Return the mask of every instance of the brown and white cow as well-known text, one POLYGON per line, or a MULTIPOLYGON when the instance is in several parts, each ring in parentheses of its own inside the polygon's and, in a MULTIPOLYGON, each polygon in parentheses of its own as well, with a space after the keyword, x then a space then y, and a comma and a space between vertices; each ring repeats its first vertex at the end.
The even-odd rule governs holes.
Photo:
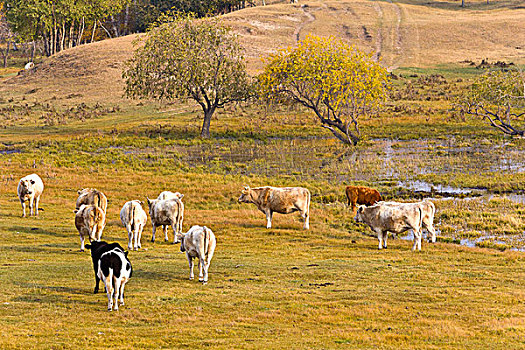
POLYGON ((22 206, 23 212, 23 217, 26 217, 26 206, 25 201, 29 201, 30 215, 33 215, 34 212, 36 216, 38 216, 39 210, 39 201, 44 189, 44 185, 40 177, 36 174, 31 174, 22 178, 19 182, 17 189, 18 196, 22 206))
POLYGON ((199 258, 199 282, 206 284, 208 281, 208 271, 216 246, 216 238, 212 230, 204 226, 193 225, 187 233, 178 234, 181 244, 180 248, 182 252, 186 252, 186 256, 188 260, 190 273, 189 279, 193 280, 194 276, 193 269, 194 265, 193 258, 199 258))
POLYGON ((86 237, 88 237, 90 241, 100 241, 104 227, 105 227, 106 217, 104 210, 101 208, 94 205, 81 205, 76 213, 75 218, 75 225, 80 235, 81 245, 80 251, 84 251, 84 242, 86 237))
MULTIPOLYGON (((184 204, 182 201, 182 197, 183 199, 184 195, 178 192, 163 191, 157 198, 159 200, 163 200, 174 199, 178 200, 178 202, 180 209, 179 217, 177 223, 177 232, 182 233, 183 229, 182 224, 183 224, 184 214, 184 204)), ((163 229, 168 229, 164 227, 163 225, 163 229)))
POLYGON ((143 209, 141 205, 142 202, 138 200, 133 200, 125 203, 123 207, 120 212, 120 217, 122 224, 126 227, 128 234, 128 250, 138 250, 141 246, 141 235, 144 227, 147 221, 147 214, 143 209))
POLYGON ((163 229, 165 237, 165 241, 168 241, 168 225, 171 225, 174 233, 174 243, 179 243, 177 235, 178 231, 179 223, 182 217, 183 207, 180 206, 181 201, 175 198, 166 200, 151 199, 147 198, 152 226, 152 242, 155 242, 155 234, 157 226, 163 226, 163 229))
POLYGON ((369 206, 383 200, 380 194, 377 190, 370 188, 362 186, 347 186, 345 191, 348 200, 348 204, 351 208, 352 212, 355 212, 356 204, 369 206))
POLYGON ((355 221, 361 223, 366 223, 373 231, 377 233, 379 242, 379 249, 387 248, 387 238, 388 232, 395 234, 403 233, 408 230, 412 229, 414 233, 414 242, 412 250, 421 250, 422 229, 424 228, 431 234, 432 243, 436 241, 435 231, 433 227, 433 222, 435 211, 435 205, 426 199, 425 201, 412 203, 386 202, 379 202, 371 207, 360 206, 355 217, 355 221))
POLYGON ((103 209, 105 214, 107 211, 107 198, 104 193, 94 188, 85 188, 78 191, 78 197, 76 203, 76 209, 78 210, 81 205, 94 205, 103 209))
POLYGON ((309 230, 309 217, 310 193, 308 189, 300 187, 290 187, 280 188, 267 186, 263 187, 253 188, 246 186, 238 200, 239 202, 255 204, 259 210, 266 214, 267 222, 267 228, 271 228, 272 218, 273 213, 287 214, 299 211, 304 219, 304 223, 303 228, 309 230))

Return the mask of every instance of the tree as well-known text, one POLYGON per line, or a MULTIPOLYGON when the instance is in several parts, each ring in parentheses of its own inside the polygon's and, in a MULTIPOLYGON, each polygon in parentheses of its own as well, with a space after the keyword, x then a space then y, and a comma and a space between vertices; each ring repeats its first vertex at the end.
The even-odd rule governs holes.
POLYGON ((132 0, 6 0, 6 13, 7 19, 13 30, 22 40, 29 41, 43 40, 46 55, 54 54, 69 47, 81 45, 86 25, 93 23, 93 29, 99 20, 120 12, 132 0))
POLYGON ((147 33, 142 46, 135 51, 133 56, 126 64, 123 74, 126 84, 126 95, 131 98, 178 99, 192 99, 201 106, 204 113, 201 137, 209 138, 211 118, 216 109, 224 107, 228 103, 245 100, 250 96, 250 85, 241 48, 234 34, 217 20, 210 18, 199 20, 189 17, 179 17, 153 28, 147 33))
POLYGON ((289 48, 278 52, 270 57, 264 71, 259 77, 259 90, 261 97, 268 101, 280 101, 289 100, 303 105, 313 111, 323 127, 328 129, 342 142, 351 145, 357 145, 361 138, 358 120, 360 116, 367 115, 384 100, 388 86, 389 78, 386 70, 371 59, 371 55, 366 54, 338 39, 309 36, 293 48, 289 48))
POLYGON ((14 39, 14 36, 10 28, 5 15, 5 11, 3 3, 0 2, 0 45, 5 45, 4 49, 0 47, 0 55, 2 59, 4 68, 7 67, 7 62, 10 50, 11 43, 14 39))
POLYGON ((507 135, 516 136, 525 136, 525 132, 523 122, 519 119, 525 115, 525 74, 517 69, 508 69, 504 70, 496 70, 488 71, 477 78, 470 86, 467 92, 461 96, 458 105, 460 108, 461 113, 478 117, 489 122, 489 124, 507 135), (520 127, 515 124, 521 123, 520 127))

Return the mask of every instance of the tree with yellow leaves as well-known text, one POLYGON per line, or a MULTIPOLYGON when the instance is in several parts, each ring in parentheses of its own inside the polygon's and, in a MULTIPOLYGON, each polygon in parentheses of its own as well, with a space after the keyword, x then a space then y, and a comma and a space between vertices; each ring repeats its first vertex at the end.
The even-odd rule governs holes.
POLYGON ((362 138, 358 121, 360 116, 366 115, 381 104, 385 99, 389 81, 389 76, 385 68, 372 60, 371 55, 363 52, 339 39, 331 37, 327 38, 312 36, 307 36, 297 47, 281 50, 270 56, 264 71, 259 77, 259 95, 268 101, 278 102, 288 100, 301 104, 313 111, 323 127, 328 129, 341 141, 347 144, 355 146, 362 138))

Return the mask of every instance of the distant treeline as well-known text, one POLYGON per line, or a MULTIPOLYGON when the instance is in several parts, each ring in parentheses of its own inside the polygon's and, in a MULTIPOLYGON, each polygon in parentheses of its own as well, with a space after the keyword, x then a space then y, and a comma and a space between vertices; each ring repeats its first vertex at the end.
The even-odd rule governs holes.
POLYGON ((10 47, 16 48, 15 43, 30 43, 32 47, 31 61, 34 57, 35 51, 40 50, 42 54, 48 56, 68 48, 106 38, 111 38, 138 32, 143 32, 163 14, 176 12, 183 13, 192 13, 197 17, 227 13, 249 6, 255 6, 257 0, 8 0, 4 1, 0 0, 0 53, 6 62, 10 47))

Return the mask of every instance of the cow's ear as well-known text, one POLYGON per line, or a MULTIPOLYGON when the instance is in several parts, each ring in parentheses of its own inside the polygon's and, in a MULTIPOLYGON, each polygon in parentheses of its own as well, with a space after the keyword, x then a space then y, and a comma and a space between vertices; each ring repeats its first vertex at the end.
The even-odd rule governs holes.
POLYGON ((87 249, 91 249, 91 245, 90 244, 86 244, 85 247, 87 249))
POLYGON ((79 212, 78 211, 80 210, 76 209, 74 211, 75 214, 79 212))
POLYGON ((148 196, 147 198, 146 196, 148 205, 151 205, 151 201, 148 196))
POLYGON ((82 190, 79 190, 78 189, 77 194, 81 194, 82 190))
POLYGON ((128 255, 128 251, 125 251, 124 253, 127 258, 128 255))
POLYGON ((251 188, 249 186, 245 186, 244 189, 245 190, 247 191, 251 188))
POLYGON ((180 194, 179 199, 182 199, 184 196, 184 194, 180 194))

